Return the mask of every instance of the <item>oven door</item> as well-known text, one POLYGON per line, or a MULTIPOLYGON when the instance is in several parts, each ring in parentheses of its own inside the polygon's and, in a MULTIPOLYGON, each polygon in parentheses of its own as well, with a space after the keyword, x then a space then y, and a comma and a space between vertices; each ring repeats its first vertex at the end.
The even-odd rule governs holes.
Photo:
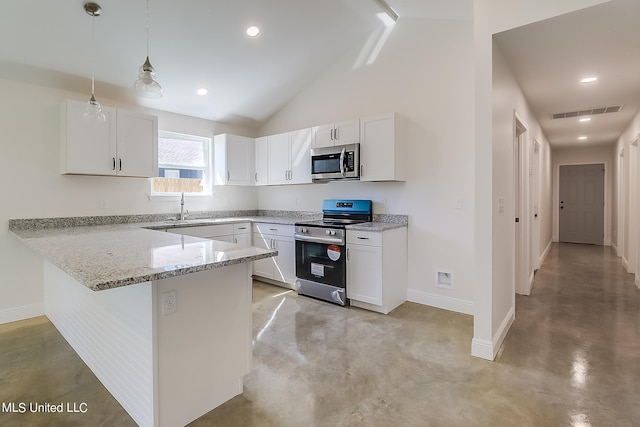
POLYGON ((345 288, 346 284, 346 253, 345 246, 328 243, 311 242, 295 240, 296 252, 296 278, 321 283, 341 288, 345 288))

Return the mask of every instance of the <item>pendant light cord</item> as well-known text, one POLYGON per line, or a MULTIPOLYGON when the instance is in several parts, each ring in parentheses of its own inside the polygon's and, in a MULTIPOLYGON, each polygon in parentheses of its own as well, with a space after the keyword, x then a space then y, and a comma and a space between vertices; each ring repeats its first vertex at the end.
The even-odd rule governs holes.
POLYGON ((95 66, 95 15, 96 14, 92 15, 92 49, 92 57, 91 61, 92 63, 91 67, 92 75, 91 87, 92 93, 92 97, 94 97, 95 89, 95 84, 94 82, 95 78, 94 74, 95 66))
POLYGON ((147 59, 149 56, 149 0, 147 0, 146 3, 146 43, 147 59))

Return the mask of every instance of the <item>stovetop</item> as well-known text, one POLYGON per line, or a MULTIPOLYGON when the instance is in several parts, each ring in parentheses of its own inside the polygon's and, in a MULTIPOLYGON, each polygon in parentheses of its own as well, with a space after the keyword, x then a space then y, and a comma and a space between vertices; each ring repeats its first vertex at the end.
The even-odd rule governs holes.
POLYGON ((372 204, 371 200, 338 200, 331 199, 323 201, 323 219, 317 220, 300 222, 295 224, 297 226, 322 227, 326 228, 343 229, 348 225, 352 224, 363 223, 372 221, 372 204))

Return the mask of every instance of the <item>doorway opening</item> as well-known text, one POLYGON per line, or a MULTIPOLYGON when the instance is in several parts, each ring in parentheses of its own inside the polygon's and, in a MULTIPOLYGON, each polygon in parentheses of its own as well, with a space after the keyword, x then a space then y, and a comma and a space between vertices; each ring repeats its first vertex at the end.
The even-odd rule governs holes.
POLYGON ((533 280, 533 272, 530 266, 530 219, 528 214, 529 210, 529 179, 528 156, 528 126, 514 110, 514 200, 515 204, 514 209, 515 218, 514 231, 514 292, 520 294, 529 296, 533 280))
POLYGON ((605 165, 601 163, 591 164, 563 165, 559 166, 559 242, 604 245, 604 187, 605 165))

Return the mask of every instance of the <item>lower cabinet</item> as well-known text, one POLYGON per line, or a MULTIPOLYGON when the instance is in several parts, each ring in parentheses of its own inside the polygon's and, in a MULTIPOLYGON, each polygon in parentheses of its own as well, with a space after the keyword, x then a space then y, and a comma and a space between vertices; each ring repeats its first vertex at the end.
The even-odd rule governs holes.
POLYGON ((183 227, 168 228, 167 232, 191 236, 198 237, 238 244, 244 247, 251 247, 251 223, 245 223, 210 225, 183 227))
POLYGON ((387 314, 401 304, 406 301, 407 287, 407 227, 403 227, 380 232, 374 232, 351 230, 347 230, 346 234, 347 244, 347 296, 351 301, 351 305, 387 314))
POLYGON ((295 253, 294 226, 290 225, 259 223, 253 224, 253 246, 265 249, 273 249, 279 251, 276 257, 253 261, 253 275, 266 279, 270 282, 293 289, 295 282, 295 253))

